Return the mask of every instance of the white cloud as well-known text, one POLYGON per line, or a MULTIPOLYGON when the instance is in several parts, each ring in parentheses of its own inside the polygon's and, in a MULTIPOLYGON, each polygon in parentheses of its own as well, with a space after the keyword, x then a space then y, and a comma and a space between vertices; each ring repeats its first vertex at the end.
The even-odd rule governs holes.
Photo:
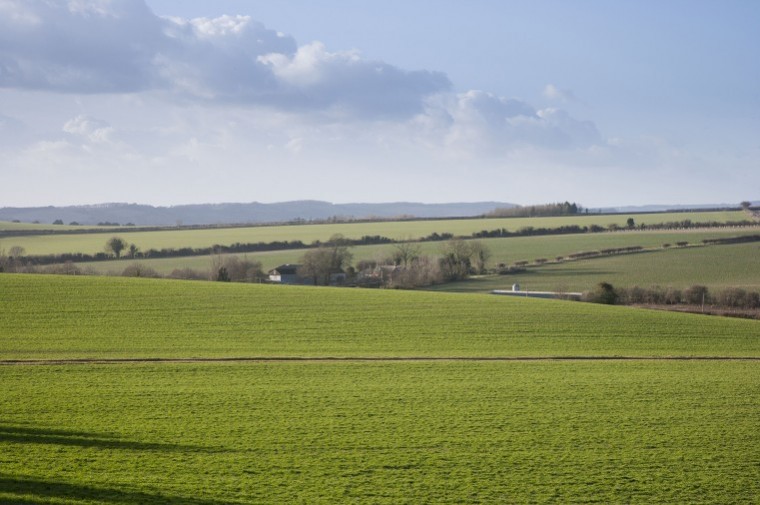
POLYGON ((83 137, 92 142, 108 142, 110 136, 115 130, 107 122, 84 115, 80 115, 66 122, 63 126, 62 130, 67 133, 83 137))
POLYGON ((551 101, 566 102, 575 102, 578 100, 572 90, 561 89, 556 86, 552 84, 547 84, 544 89, 543 92, 544 97, 551 101))
POLYGON ((304 145, 304 141, 302 137, 298 137, 290 140, 285 144, 286 149, 290 151, 295 154, 299 154, 303 149, 304 145))
POLYGON ((34 25, 40 23, 40 19, 34 12, 29 4, 13 1, 15 0, 0 0, 0 19, 5 19, 17 25, 34 25))
POLYGON ((606 144, 592 122, 575 120, 564 110, 552 108, 537 110, 524 101, 500 97, 486 92, 474 90, 443 100, 431 101, 425 113, 415 118, 415 123, 426 133, 428 143, 435 137, 442 141, 442 147, 457 157, 490 156, 508 156, 511 152, 530 146, 540 149, 560 150, 581 149, 606 144))
POLYGON ((407 117, 421 111, 424 97, 447 89, 450 84, 445 75, 426 71, 404 71, 386 63, 364 60, 355 52, 328 52, 319 41, 299 47, 292 38, 267 28, 246 16, 223 16, 215 19, 201 18, 191 20, 156 17, 141 0, 113 0, 54 2, 43 0, 0 0, 0 12, 7 14, 0 19, 0 87, 74 93, 109 93, 160 90, 172 91, 186 98, 215 102, 247 103, 294 111, 336 111, 345 117, 407 117))

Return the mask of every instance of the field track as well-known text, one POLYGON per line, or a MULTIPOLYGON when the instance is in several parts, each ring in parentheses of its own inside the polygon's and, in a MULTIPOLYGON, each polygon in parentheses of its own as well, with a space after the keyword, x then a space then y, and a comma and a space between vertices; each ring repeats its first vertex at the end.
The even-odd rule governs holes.
POLYGON ((760 356, 577 356, 493 357, 425 357, 421 356, 401 357, 263 357, 197 358, 118 358, 66 359, 40 359, 18 360, 10 359, 0 360, 0 366, 23 365, 77 365, 100 364, 110 365, 152 363, 213 363, 302 362, 406 362, 410 361, 423 362, 458 361, 481 362, 481 361, 496 362, 557 361, 760 361, 760 356))

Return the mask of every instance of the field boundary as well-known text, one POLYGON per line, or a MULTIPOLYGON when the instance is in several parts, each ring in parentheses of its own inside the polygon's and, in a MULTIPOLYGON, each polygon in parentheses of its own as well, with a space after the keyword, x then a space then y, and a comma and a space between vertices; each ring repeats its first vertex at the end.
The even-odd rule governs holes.
POLYGON ((406 357, 364 357, 360 356, 340 357, 302 357, 290 356, 272 357, 261 356, 255 357, 182 358, 82 358, 60 359, 0 359, 0 366, 29 365, 82 365, 95 364, 112 365, 154 363, 165 363, 169 364, 180 363, 251 363, 274 362, 433 362, 451 361, 492 362, 567 361, 760 361, 760 356, 549 356, 481 357, 477 356, 471 357, 410 356, 406 357))

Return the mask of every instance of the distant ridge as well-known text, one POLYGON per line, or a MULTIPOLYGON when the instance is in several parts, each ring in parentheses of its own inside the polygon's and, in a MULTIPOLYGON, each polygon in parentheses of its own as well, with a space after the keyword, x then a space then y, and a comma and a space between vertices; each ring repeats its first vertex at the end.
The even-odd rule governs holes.
POLYGON ((138 226, 203 225, 284 222, 299 220, 357 219, 410 217, 429 218, 452 217, 471 217, 485 214, 497 208, 514 207, 511 203, 491 202, 426 204, 413 202, 333 204, 329 202, 312 200, 302 200, 276 203, 230 203, 181 205, 165 207, 124 203, 107 203, 90 205, 55 207, 51 206, 21 208, 8 207, 0 208, 0 221, 13 221, 51 223, 59 219, 66 224, 73 222, 85 225, 93 225, 104 222, 124 224, 132 223, 138 226))
MULTIPOLYGON (((588 209, 592 212, 613 213, 632 213, 655 212, 680 211, 721 209, 738 208, 739 202, 734 203, 706 204, 683 204, 669 205, 665 204, 659 205, 655 204, 651 205, 611 207, 607 207, 588 209)), ((750 203, 754 206, 760 204, 760 201, 754 201, 750 203)))

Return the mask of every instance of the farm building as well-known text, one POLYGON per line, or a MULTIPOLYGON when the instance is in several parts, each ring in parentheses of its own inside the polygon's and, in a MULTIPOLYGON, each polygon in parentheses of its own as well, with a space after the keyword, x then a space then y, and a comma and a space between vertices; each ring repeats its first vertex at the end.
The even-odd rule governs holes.
MULTIPOLYGON (((298 272, 301 265, 297 264, 283 264, 268 272, 268 280, 270 283, 289 284, 314 284, 314 279, 301 276, 298 272)), ((343 285, 346 281, 346 273, 342 270, 341 271, 330 273, 329 285, 343 285)))
POLYGON ((285 284, 305 284, 305 279, 298 275, 299 264, 283 264, 269 271, 268 274, 269 282, 285 284))

